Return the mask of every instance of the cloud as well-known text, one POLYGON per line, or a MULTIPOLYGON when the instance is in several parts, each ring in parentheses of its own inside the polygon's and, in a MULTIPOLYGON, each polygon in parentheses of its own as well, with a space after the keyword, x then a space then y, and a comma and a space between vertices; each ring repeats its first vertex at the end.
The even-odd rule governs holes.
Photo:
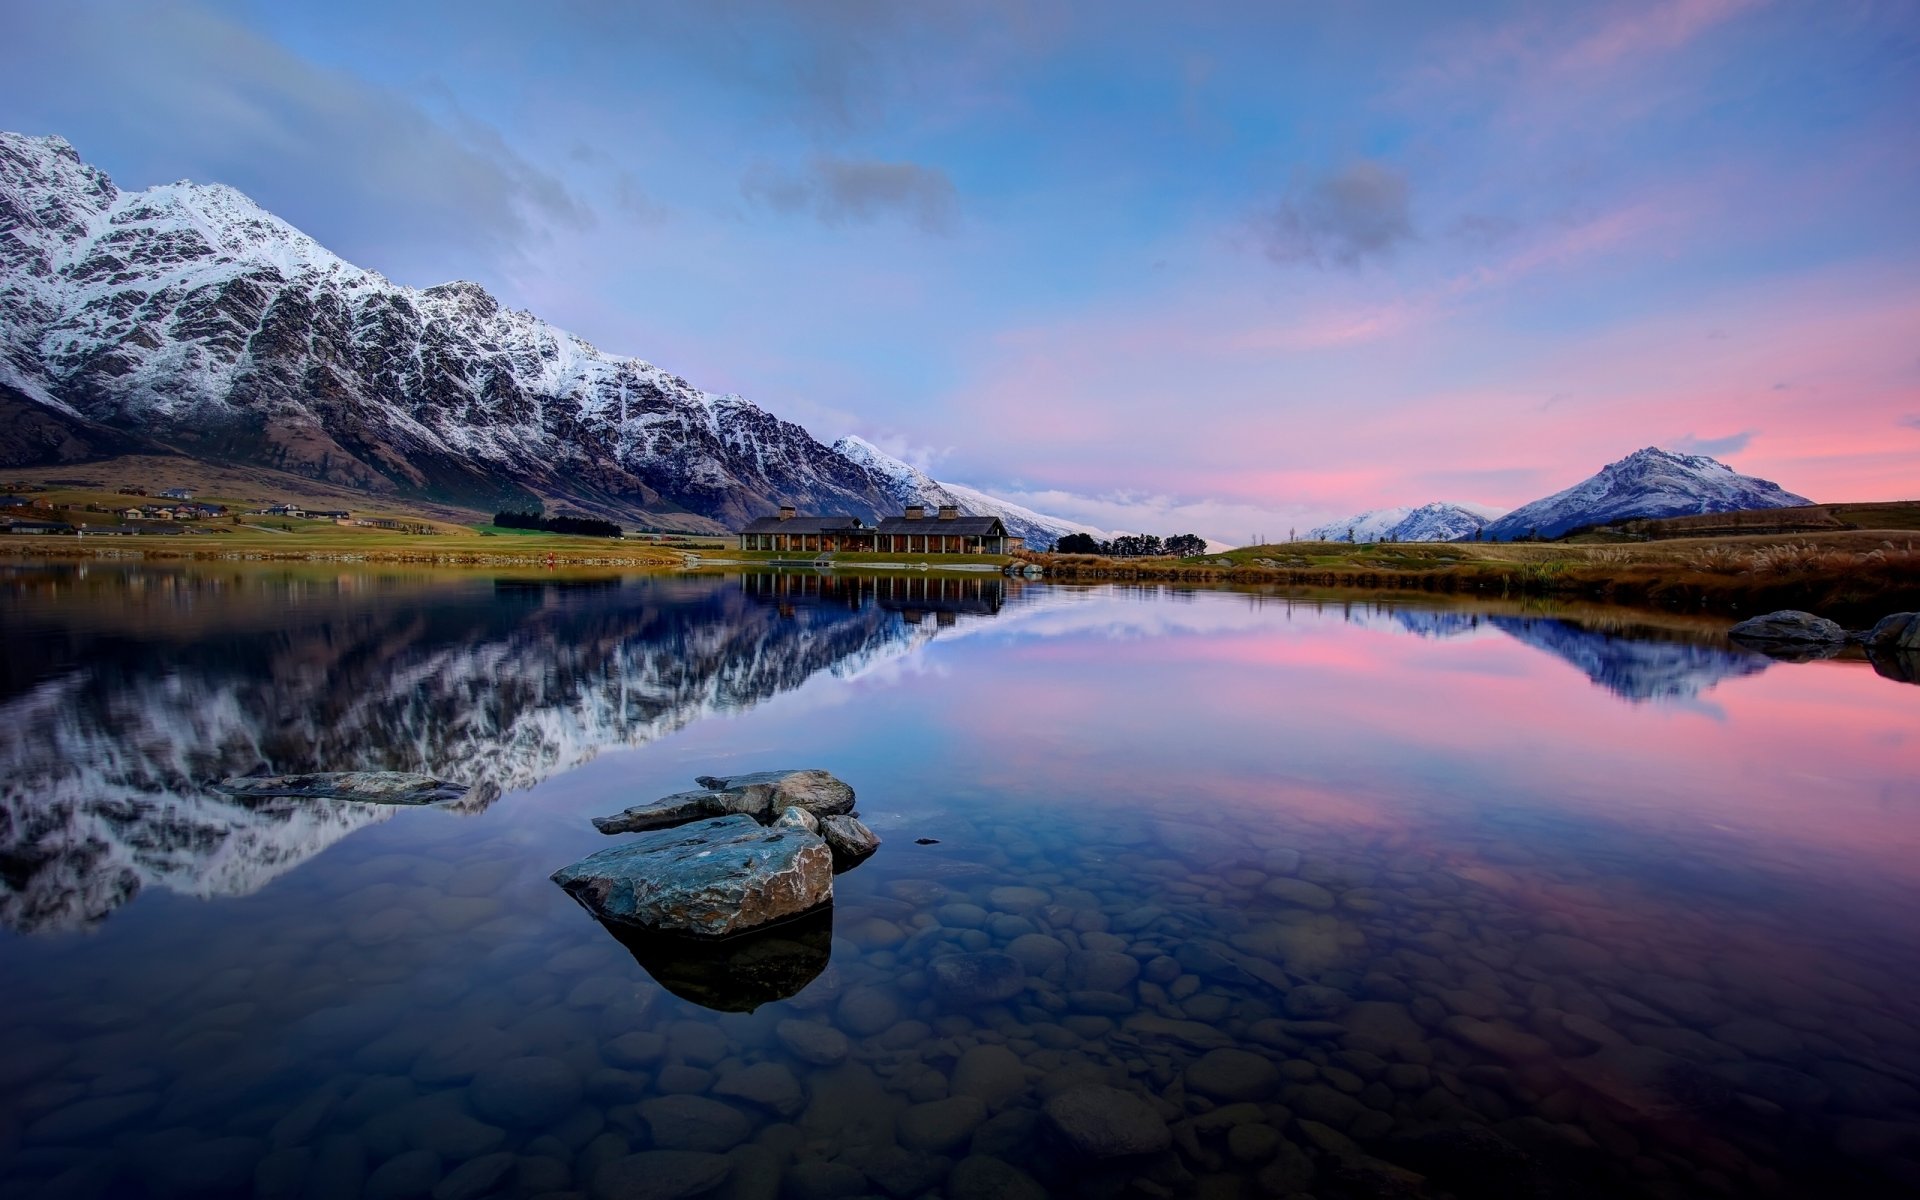
POLYGON ((1745 431, 1716 438, 1702 438, 1690 433, 1676 442, 1677 448, 1686 453, 1713 456, 1735 454, 1745 449, 1754 435, 1753 431, 1745 431))
POLYGON ((1276 209, 1255 221, 1266 256, 1279 263, 1356 267, 1369 257, 1382 257, 1413 236, 1407 179, 1401 172, 1376 161, 1361 160, 1340 168, 1294 191, 1276 209))
POLYGON ((1898 421, 1899 425, 1906 428, 1920 430, 1920 413, 1904 415, 1898 421))
POLYGON ((778 212, 791 214, 809 212, 825 225, 870 224, 891 216, 902 217, 928 233, 949 234, 958 221, 957 189, 943 170, 910 162, 847 159, 821 155, 800 173, 790 174, 762 165, 750 171, 742 184, 743 195, 778 212))
POLYGON ((44 123, 39 132, 61 132, 92 160, 113 170, 120 185, 135 188, 179 178, 232 184, 350 259, 416 283, 466 276, 489 261, 505 269, 535 254, 550 230, 590 228, 594 216, 563 184, 510 148, 495 129, 464 114, 444 91, 427 102, 310 61, 200 5, 74 5, 23 10, 0 51, 0 104, 13 113, 8 124, 44 123))
POLYGON ((1253 544, 1258 537, 1273 542, 1285 540, 1290 529, 1303 531, 1329 515, 1306 505, 1284 503, 1263 504, 1132 491, 1087 494, 1064 489, 1022 489, 1015 486, 979 489, 1038 511, 1109 531, 1148 533, 1163 536, 1191 532, 1223 545, 1253 544))

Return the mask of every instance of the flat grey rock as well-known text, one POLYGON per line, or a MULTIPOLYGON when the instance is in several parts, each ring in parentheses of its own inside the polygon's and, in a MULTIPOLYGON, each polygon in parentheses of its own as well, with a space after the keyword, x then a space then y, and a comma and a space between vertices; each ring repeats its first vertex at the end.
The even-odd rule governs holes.
POLYGON ((648 831, 680 825, 712 815, 721 815, 711 810, 708 803, 716 794, 705 790, 679 793, 628 808, 617 814, 592 818, 593 825, 602 833, 611 834, 648 831))
POLYGON ((631 842, 595 853, 554 873, 552 879, 600 920, 695 937, 723 937, 802 915, 832 900, 832 855, 823 839, 799 829, 763 827, 750 816, 735 814, 641 835, 631 842))

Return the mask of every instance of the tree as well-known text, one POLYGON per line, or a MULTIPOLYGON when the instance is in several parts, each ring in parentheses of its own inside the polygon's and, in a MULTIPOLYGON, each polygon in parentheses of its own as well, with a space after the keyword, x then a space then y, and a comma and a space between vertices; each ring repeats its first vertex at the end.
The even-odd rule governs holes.
POLYGON ((1165 539, 1164 547, 1165 553, 1182 558, 1195 557, 1206 553, 1207 544, 1204 538, 1192 533, 1182 533, 1165 539))
POLYGON ((1103 544, 1089 534, 1076 532, 1065 535, 1058 540, 1055 546, 1056 553, 1067 554, 1102 554, 1105 550, 1103 544))

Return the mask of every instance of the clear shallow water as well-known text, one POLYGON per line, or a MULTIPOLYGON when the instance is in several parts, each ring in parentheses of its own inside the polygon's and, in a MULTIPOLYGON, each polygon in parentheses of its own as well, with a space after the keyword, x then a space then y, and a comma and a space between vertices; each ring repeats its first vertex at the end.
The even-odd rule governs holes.
POLYGON ((1898 1195, 1920 1186, 1919 694, 1856 663, 1771 664, 1692 630, 1583 625, 1527 612, 1326 604, 1239 593, 767 578, 579 583, 327 570, 168 570, 15 568, 4 578, 0 688, 0 1185, 7 1195, 918 1195, 1898 1195), (553 869, 607 844, 585 818, 689 786, 694 774, 821 765, 852 782, 884 848, 838 881, 832 918, 720 956, 635 956, 546 881, 553 869), (205 780, 262 767, 423 769, 494 784, 457 812, 307 802, 245 806, 205 792, 205 780), (1026 978, 1013 1000, 979 1004, 940 985, 937 957, 1008 952, 1026 978))

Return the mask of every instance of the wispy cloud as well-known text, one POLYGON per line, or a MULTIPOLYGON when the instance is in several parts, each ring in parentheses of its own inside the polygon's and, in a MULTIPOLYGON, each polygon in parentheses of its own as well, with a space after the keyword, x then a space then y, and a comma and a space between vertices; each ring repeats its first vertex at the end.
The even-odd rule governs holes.
POLYGON ((1265 254, 1276 263, 1355 267, 1367 259, 1382 257, 1413 236, 1407 176, 1395 168, 1374 160, 1356 161, 1305 183, 1282 200, 1277 207, 1256 219, 1255 228, 1265 254))
POLYGON ((910 162, 850 159, 821 155, 800 172, 785 172, 763 164, 749 172, 742 184, 743 195, 780 213, 810 213, 826 225, 868 224, 890 216, 902 217, 928 233, 947 234, 958 224, 958 193, 950 177, 941 169, 910 162))
POLYGON ((1920 430, 1920 412, 1903 416, 1898 420, 1898 424, 1906 428, 1920 430))
POLYGON ((1683 452, 1714 457, 1739 453, 1746 448, 1754 436, 1754 431, 1744 431, 1719 437, 1699 437, 1690 433, 1676 441, 1675 448, 1683 452))

